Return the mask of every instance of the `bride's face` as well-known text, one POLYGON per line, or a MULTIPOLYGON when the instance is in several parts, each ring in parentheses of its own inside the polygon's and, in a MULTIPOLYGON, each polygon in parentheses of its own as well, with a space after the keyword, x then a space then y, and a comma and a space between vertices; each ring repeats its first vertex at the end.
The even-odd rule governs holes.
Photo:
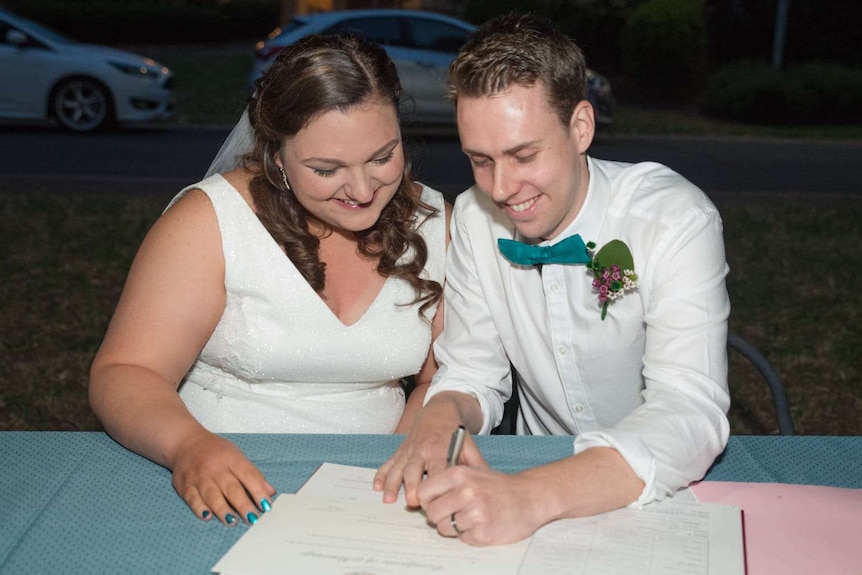
POLYGON ((396 110, 391 104, 373 100, 343 112, 334 109, 316 117, 292 138, 286 138, 275 161, 284 168, 290 186, 297 200, 317 219, 336 231, 357 232, 372 227, 378 219, 383 209, 395 194, 402 180, 405 162, 396 110))

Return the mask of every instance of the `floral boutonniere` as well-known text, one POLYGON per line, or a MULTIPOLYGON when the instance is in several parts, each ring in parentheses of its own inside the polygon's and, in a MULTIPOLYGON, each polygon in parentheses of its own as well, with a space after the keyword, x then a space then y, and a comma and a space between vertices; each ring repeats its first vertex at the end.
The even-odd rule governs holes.
POLYGON ((594 274, 593 287, 598 294, 598 299, 601 306, 601 319, 605 320, 608 307, 610 303, 637 289, 638 285, 638 278, 634 271, 634 264, 632 255, 627 245, 619 240, 611 240, 596 253, 594 251, 596 246, 595 242, 590 241, 586 245, 590 260, 585 266, 594 274))

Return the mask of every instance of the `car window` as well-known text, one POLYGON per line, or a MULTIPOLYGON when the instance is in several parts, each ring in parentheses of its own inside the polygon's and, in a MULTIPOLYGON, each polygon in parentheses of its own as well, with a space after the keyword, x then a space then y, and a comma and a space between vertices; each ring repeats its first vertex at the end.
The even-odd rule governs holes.
POLYGON ((401 31, 400 19, 395 17, 372 17, 370 18, 360 18, 345 20, 330 27, 326 32, 331 33, 348 33, 355 32, 382 45, 393 46, 406 46, 406 41, 401 31))
MULTIPOLYGON (((52 42, 66 44, 73 44, 77 41, 65 36, 54 30, 45 26, 29 20, 26 25, 37 34, 42 36, 52 42)), ((35 40, 29 32, 27 36, 31 38, 33 44, 42 46, 44 44, 35 40)), ((17 29, 17 27, 6 22, 2 23, 17 29)))
POLYGON ((0 21, 0 45, 9 45, 7 38, 8 31, 15 30, 23 34, 28 38, 27 42, 23 44, 23 46, 30 47, 40 47, 43 45, 31 37, 30 35, 23 32, 16 27, 4 21, 0 21))
POLYGON ((0 20, 0 44, 6 44, 6 35, 9 30, 12 29, 8 24, 0 20))
POLYGON ((4 45, 9 43, 7 40, 7 33, 11 30, 19 30, 17 28, 4 21, 0 20, 0 45, 4 45))
POLYGON ((410 31, 414 47, 422 49, 455 54, 466 40, 469 34, 467 30, 442 22, 426 19, 416 19, 408 19, 410 26, 410 31))

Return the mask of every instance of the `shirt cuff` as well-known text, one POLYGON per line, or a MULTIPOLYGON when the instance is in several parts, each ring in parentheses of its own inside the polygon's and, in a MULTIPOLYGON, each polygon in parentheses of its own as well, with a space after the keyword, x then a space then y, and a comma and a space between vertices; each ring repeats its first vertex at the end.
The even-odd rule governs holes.
POLYGON ((490 434, 491 430, 497 425, 502 418, 502 409, 499 410, 499 415, 495 415, 496 412, 491 405, 488 400, 480 391, 473 387, 468 385, 461 385, 453 383, 432 383, 429 387, 423 402, 423 407, 435 395, 447 391, 452 391, 464 394, 474 398, 478 402, 482 415, 482 428, 476 433, 482 435, 490 434), (497 420, 496 424, 492 423, 497 420))
POLYGON ((630 504, 629 507, 641 507, 656 500, 656 488, 655 484, 656 462, 654 455, 642 441, 632 434, 617 430, 612 431, 596 431, 586 432, 577 436, 574 442, 574 453, 577 454, 593 447, 609 447, 617 450, 636 474, 644 483, 644 488, 637 500, 630 504))

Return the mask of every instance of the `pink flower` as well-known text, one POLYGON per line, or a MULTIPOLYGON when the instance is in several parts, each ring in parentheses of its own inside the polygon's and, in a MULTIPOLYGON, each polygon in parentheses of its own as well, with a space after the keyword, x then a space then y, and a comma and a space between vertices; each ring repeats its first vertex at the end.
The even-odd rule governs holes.
POLYGON ((600 319, 605 320, 609 304, 621 298, 627 293, 634 291, 638 288, 638 277, 631 268, 633 263, 630 251, 626 245, 618 240, 613 240, 596 255, 593 251, 596 246, 594 242, 588 242, 587 247, 590 258, 586 268, 593 274, 592 288, 598 293, 598 300, 602 310, 600 319), (603 265, 599 260, 599 256, 619 259, 618 263, 612 260, 608 265, 603 265))

